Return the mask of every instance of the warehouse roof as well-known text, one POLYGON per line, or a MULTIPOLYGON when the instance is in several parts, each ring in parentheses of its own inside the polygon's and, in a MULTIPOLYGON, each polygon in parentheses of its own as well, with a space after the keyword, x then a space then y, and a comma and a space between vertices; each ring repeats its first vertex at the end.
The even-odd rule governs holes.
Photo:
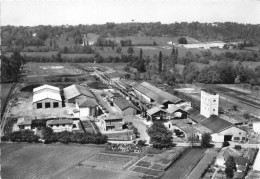
POLYGON ((33 89, 33 92, 35 92, 45 89, 50 89, 56 91, 60 92, 59 91, 61 90, 57 87, 56 87, 49 85, 43 85, 39 87, 33 89))
POLYGON ((48 126, 49 125, 64 124, 73 124, 73 120, 71 119, 60 119, 58 120, 51 120, 47 121, 48 126))
POLYGON ((62 101, 60 94, 55 92, 44 89, 44 90, 37 92, 39 93, 34 93, 33 96, 33 103, 46 99, 52 99, 58 101, 62 101))
POLYGON ((88 97, 95 98, 93 94, 90 92, 88 88, 78 85, 74 85, 76 84, 69 86, 63 89, 64 91, 64 95, 67 100, 74 98, 80 95, 83 95, 88 97))
POLYGON ((201 126, 202 125, 211 130, 212 130, 213 133, 216 133, 233 126, 233 124, 225 120, 220 118, 220 117, 214 115, 205 120, 201 122, 201 126))
POLYGON ((154 86, 149 83, 145 82, 142 82, 141 85, 149 89, 155 93, 156 93, 164 98, 164 99, 169 101, 175 104, 180 102, 183 100, 173 95, 158 88, 154 86))
POLYGON ((132 104, 124 98, 123 97, 119 97, 115 99, 114 102, 122 111, 130 107, 135 109, 138 110, 139 110, 139 108, 132 104))

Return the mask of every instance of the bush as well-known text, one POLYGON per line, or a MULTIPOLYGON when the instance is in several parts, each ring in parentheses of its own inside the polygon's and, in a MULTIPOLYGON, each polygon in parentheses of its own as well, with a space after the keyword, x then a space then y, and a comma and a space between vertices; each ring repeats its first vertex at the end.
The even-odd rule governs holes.
POLYGON ((225 147, 230 146, 229 142, 227 141, 226 141, 222 143, 222 147, 225 147))
POLYGON ((12 133, 8 136, 11 141, 14 142, 30 142, 28 143, 35 142, 39 142, 37 141, 41 138, 39 136, 35 135, 33 131, 29 130, 20 130, 22 131, 17 131, 12 133))
POLYGON ((241 150, 241 148, 242 150, 241 145, 235 145, 234 149, 235 148, 237 150, 241 150))
POLYGON ((138 140, 137 145, 141 147, 145 146, 146 144, 145 145, 146 141, 147 140, 138 140))

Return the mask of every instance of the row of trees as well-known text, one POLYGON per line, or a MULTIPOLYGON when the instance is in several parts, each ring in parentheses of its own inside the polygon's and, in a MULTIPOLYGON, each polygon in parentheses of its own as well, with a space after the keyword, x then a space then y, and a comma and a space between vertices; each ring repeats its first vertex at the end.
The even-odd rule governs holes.
POLYGON ((221 61, 216 64, 208 67, 204 67, 201 71, 196 64, 192 63, 187 64, 184 68, 183 73, 184 82, 189 83, 194 83, 198 82, 200 83, 204 83, 221 84, 219 83, 229 84, 238 83, 236 84, 243 83, 249 83, 252 85, 260 85, 259 76, 257 76, 258 72, 257 74, 253 69, 243 66, 242 63, 237 63, 239 64, 235 65, 231 62, 225 61, 221 61))
POLYGON ((50 143, 59 142, 68 144, 69 143, 74 143, 87 144, 91 143, 92 144, 103 144, 107 142, 107 136, 99 134, 85 133, 74 133, 66 131, 61 132, 57 133, 54 133, 52 129, 47 127, 48 128, 44 128, 42 132, 43 136, 44 141, 45 139, 45 143, 50 143))
POLYGON ((27 43, 34 38, 33 34, 36 33, 38 40, 44 41, 48 38, 60 37, 62 34, 66 33, 69 39, 71 36, 74 40, 75 44, 82 44, 82 34, 92 33, 96 33, 103 37, 112 37, 136 35, 141 32, 141 34, 149 36, 165 36, 165 35, 173 37, 174 36, 188 36, 200 40, 221 40, 226 41, 243 39, 254 43, 255 44, 260 44, 260 28, 258 25, 248 24, 242 24, 229 22, 221 23, 205 23, 193 22, 189 23, 185 22, 168 24, 162 24, 159 22, 155 23, 122 23, 120 24, 110 23, 99 25, 87 25, 67 26, 63 25, 59 26, 44 26, 42 25, 33 27, 13 26, 3 26, 1 30, 2 32, 2 44, 7 45, 7 46, 13 43, 27 43))
POLYGON ((24 64, 26 59, 22 56, 21 55, 18 51, 16 51, 10 56, 12 57, 6 57, 5 55, 1 55, 1 82, 18 82, 21 76, 21 68, 24 64))

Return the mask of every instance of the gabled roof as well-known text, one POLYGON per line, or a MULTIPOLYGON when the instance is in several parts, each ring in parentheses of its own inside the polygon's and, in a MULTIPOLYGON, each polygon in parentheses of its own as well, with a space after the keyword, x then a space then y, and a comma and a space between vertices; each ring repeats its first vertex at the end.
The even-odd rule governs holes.
POLYGON ((182 101, 183 100, 173 95, 158 88, 154 86, 149 83, 145 82, 142 82, 141 85, 149 89, 155 93, 156 93, 163 97, 164 99, 169 101, 175 104, 176 104, 182 101))
POLYGON ((111 114, 104 119, 105 121, 108 120, 116 120, 123 119, 123 116, 116 114, 111 114))
POLYGON ((83 95, 88 97, 95 98, 93 94, 90 92, 88 88, 78 85, 74 85, 76 84, 69 86, 63 89, 65 98, 68 100, 76 97, 80 95, 83 95))
POLYGON ((26 119, 22 120, 20 123, 19 121, 17 125, 20 126, 27 125, 31 125, 32 124, 32 120, 26 119))
POLYGON ((47 90, 43 90, 41 91, 37 92, 39 93, 34 93, 33 96, 33 103, 46 99, 52 99, 58 101, 62 101, 60 94, 52 91, 47 90))
POLYGON ((50 89, 58 92, 61 90, 57 87, 56 87, 49 85, 43 85, 39 87, 33 89, 33 92, 35 92, 45 89, 50 89))
POLYGON ((139 108, 132 104, 124 98, 123 97, 119 97, 115 99, 114 102, 122 111, 130 107, 135 109, 138 110, 139 110, 139 108))
POLYGON ((85 97, 77 98, 76 101, 78 103, 79 107, 95 107, 99 105, 95 99, 87 97, 83 96, 85 97))
POLYGON ((160 111, 165 112, 165 113, 167 112, 163 109, 157 106, 156 106, 152 108, 148 110, 147 109, 147 113, 151 115, 155 114, 160 111))
POLYGON ((146 82, 143 82, 139 84, 137 83, 133 83, 131 84, 132 88, 133 88, 145 95, 152 99, 158 104, 163 104, 167 102, 172 102, 170 103, 176 104, 182 101, 183 100, 179 98, 158 88, 146 82))
POLYGON ((200 124, 211 130, 212 130, 213 133, 217 133, 233 126, 233 124, 225 120, 224 120, 217 116, 212 116, 207 119, 201 122, 200 124))
POLYGON ((73 124, 73 120, 71 119, 60 119, 58 120, 51 120, 47 121, 48 126, 49 125, 64 124, 73 124))

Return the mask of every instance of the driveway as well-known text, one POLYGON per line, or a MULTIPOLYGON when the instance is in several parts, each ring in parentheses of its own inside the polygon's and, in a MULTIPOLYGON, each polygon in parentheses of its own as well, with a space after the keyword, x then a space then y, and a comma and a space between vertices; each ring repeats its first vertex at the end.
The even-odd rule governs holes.
POLYGON ((124 121, 127 122, 132 122, 134 126, 138 129, 138 131, 140 134, 140 138, 137 139, 146 140, 148 144, 150 140, 150 138, 146 131, 147 129, 147 128, 143 121, 139 117, 132 115, 130 116, 125 116, 124 121))

